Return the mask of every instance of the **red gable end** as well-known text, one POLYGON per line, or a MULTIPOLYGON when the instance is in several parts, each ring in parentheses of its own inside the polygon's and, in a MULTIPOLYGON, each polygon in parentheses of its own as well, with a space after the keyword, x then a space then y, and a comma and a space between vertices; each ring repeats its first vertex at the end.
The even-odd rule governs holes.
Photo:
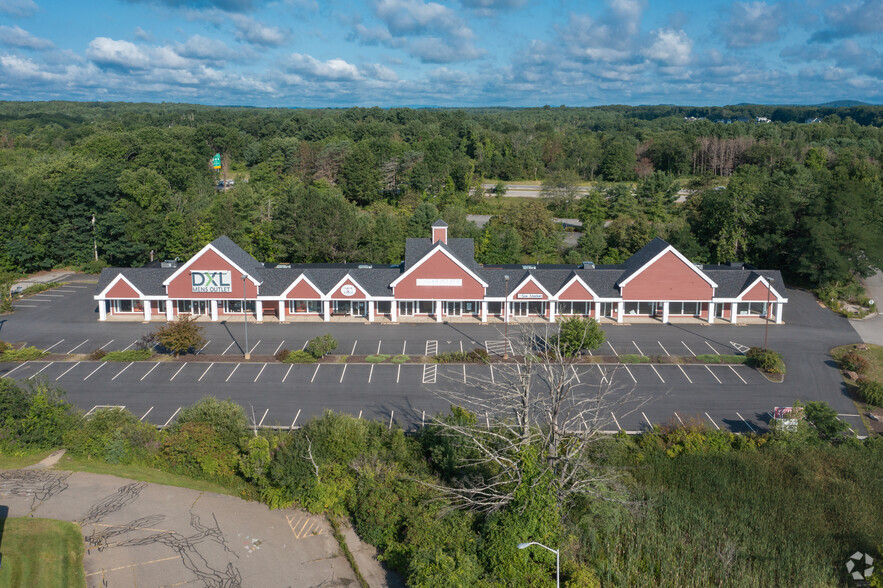
POLYGON ((302 279, 298 284, 293 287, 287 294, 287 298, 292 299, 321 299, 321 294, 312 287, 309 283, 302 279))
POLYGON ((558 300, 573 301, 589 301, 594 299, 593 295, 592 295, 580 281, 576 280, 558 296, 558 300))
POLYGON ((366 294, 362 289, 349 278, 348 278, 335 289, 335 290, 330 293, 330 298, 338 300, 366 299, 366 294))
POLYGON ((515 290, 512 293, 511 298, 516 301, 521 300, 526 300, 530 299, 535 300, 547 300, 548 298, 535 282, 528 280, 515 290))
POLYGON ((696 269, 687 264, 670 251, 663 255, 651 265, 645 269, 622 288, 622 296, 624 300, 664 301, 671 300, 709 300, 712 296, 712 286, 699 275, 696 269))
POLYGON ((119 279, 115 285, 105 294, 106 298, 123 299, 136 299, 142 297, 139 293, 123 279, 119 279))
POLYGON ((481 300, 484 296, 484 288, 476 279, 440 250, 437 250, 395 286, 395 298, 400 299, 436 299, 459 300, 481 300), (458 286, 455 280, 461 280, 458 286))
POLYGON ((740 300, 749 301, 767 301, 768 297, 770 301, 776 301, 776 295, 774 291, 770 291, 767 286, 762 281, 758 281, 755 285, 742 296, 740 300))
MULTIPOLYGON (((174 299, 243 299, 243 287, 242 274, 213 250, 207 249, 167 286, 168 297, 174 299), (231 285, 232 292, 193 292, 192 287, 191 274, 195 271, 230 271, 231 285)), ((246 283, 246 297, 254 299, 257 295, 257 287, 247 278, 246 283)))

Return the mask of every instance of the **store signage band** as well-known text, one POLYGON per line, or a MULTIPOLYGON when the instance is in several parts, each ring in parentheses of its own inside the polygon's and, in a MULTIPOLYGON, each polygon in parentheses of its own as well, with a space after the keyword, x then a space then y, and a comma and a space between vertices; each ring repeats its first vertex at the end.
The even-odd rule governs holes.
POLYGON ((453 287, 462 287, 462 279, 439 279, 419 278, 415 280, 417 286, 453 287))
POLYGON ((232 293, 232 285, 231 272, 224 270, 219 270, 215 271, 191 271, 192 293, 232 293))
POLYGON ((517 294, 517 299, 541 299, 543 298, 543 294, 539 293, 521 293, 517 294))

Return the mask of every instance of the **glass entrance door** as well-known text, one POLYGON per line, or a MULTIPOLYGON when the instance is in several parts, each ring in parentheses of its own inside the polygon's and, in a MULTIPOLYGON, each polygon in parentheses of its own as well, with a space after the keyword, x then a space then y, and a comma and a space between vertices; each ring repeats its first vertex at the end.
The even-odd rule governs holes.
POLYGON ((455 316, 459 317, 462 313, 462 305, 460 301, 447 301, 446 304, 446 314, 449 316, 455 316))
POLYGON ((399 316, 413 316, 414 312, 414 301, 402 301, 398 303, 399 307, 399 316))
POLYGON ((601 302, 600 305, 600 316, 605 317, 611 318, 613 314, 614 303, 608 302, 601 302))

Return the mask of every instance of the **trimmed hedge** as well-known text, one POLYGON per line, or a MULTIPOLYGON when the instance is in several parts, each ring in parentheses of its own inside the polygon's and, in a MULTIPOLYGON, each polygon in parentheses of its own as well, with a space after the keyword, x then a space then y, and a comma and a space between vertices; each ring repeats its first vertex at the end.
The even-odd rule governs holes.
POLYGON ((7 348, 0 356, 0 361, 7 361, 22 362, 36 360, 48 354, 48 352, 44 351, 32 346, 33 347, 23 347, 20 349, 7 348))
POLYGON ((647 356, 634 354, 625 354, 617 356, 621 363, 649 363, 651 359, 647 356))
POLYGON ((745 364, 749 359, 743 355, 729 355, 707 354, 701 354, 696 356, 697 360, 705 363, 740 364, 745 364))
POLYGON ((313 355, 305 351, 301 350, 298 350, 290 352, 284 359, 280 360, 285 363, 297 363, 301 364, 306 363, 315 363, 316 359, 313 355))
POLYGON ((395 364, 401 364, 405 363, 410 360, 410 356, 406 355, 395 355, 390 361, 395 364))
POLYGON ((149 349, 134 349, 130 350, 107 352, 100 360, 105 361, 129 362, 138 361, 144 361, 150 359, 154 353, 149 349))
POLYGON ((376 355, 370 355, 366 357, 366 362, 371 363, 381 363, 390 359, 390 356, 386 354, 378 354, 376 355))
POLYGON ((883 383, 868 379, 860 381, 858 388, 858 391, 861 398, 865 403, 883 408, 883 383))

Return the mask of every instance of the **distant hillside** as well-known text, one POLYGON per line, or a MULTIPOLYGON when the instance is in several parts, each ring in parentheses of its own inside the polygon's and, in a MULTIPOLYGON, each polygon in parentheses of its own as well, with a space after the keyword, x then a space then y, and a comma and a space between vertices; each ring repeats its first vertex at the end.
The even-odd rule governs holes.
POLYGON ((865 102, 854 100, 838 100, 816 105, 819 107, 826 107, 835 108, 846 107, 865 106, 870 104, 865 102))

